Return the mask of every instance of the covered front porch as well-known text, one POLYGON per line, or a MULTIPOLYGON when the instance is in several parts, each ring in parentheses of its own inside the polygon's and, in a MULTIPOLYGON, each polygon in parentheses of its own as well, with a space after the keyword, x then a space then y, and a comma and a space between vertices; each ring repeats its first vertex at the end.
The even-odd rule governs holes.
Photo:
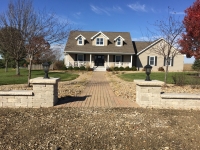
POLYGON ((79 67, 83 66, 93 68, 104 67, 102 68, 119 67, 127 67, 132 68, 130 67, 135 66, 134 64, 133 57, 135 56, 128 54, 130 55, 126 54, 71 54, 67 53, 66 55, 65 53, 65 63, 66 67, 72 66, 73 67, 79 67))

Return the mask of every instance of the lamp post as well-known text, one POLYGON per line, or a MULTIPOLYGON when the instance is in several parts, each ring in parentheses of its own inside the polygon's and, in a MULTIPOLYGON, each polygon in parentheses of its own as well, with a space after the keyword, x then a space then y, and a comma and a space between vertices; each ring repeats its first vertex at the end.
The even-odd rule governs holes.
POLYGON ((49 79, 48 74, 49 70, 49 66, 51 66, 46 62, 42 64, 43 68, 43 69, 45 73, 44 79, 49 79))
POLYGON ((148 63, 144 68, 145 68, 146 74, 147 75, 145 81, 151 81, 150 76, 149 76, 151 73, 152 65, 151 67, 148 63))

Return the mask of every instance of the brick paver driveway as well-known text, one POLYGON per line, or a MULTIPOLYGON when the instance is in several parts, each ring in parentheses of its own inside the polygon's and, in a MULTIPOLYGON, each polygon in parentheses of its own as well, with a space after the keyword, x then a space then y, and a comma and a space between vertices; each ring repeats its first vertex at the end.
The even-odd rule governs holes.
POLYGON ((107 73, 103 72, 93 72, 92 76, 90 80, 86 86, 85 90, 79 96, 70 98, 66 98, 66 99, 61 101, 57 106, 69 107, 138 107, 138 105, 134 102, 118 97, 114 94, 105 75, 107 73))

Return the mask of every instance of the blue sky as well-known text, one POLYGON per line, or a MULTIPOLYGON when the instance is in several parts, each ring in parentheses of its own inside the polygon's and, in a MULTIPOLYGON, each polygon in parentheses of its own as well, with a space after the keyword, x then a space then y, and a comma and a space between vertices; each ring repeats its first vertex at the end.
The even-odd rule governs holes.
MULTIPOLYGON (((180 1, 176 0, 100 0, 53 0, 33 0, 33 4, 35 8, 40 10, 44 8, 48 11, 53 12, 63 21, 67 20, 71 22, 75 28, 78 28, 82 30, 97 31, 123 31, 130 32, 131 36, 133 40, 143 40, 147 32, 147 28, 153 28, 152 24, 157 20, 163 20, 168 14, 168 7, 172 8, 176 13, 176 15, 182 19, 184 18, 184 10, 193 4, 194 0, 184 0, 180 1)), ((9 0, 1 0, 0 9, 0 13, 6 10, 9 0)), ((185 59, 185 63, 193 63, 194 59, 192 58, 190 59, 185 59)))

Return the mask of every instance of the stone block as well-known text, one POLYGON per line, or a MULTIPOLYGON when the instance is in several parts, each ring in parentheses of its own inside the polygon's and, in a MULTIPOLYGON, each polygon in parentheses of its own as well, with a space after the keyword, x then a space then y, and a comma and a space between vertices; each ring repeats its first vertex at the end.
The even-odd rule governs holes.
POLYGON ((12 98, 7 99, 7 102, 12 103, 20 103, 21 101, 21 100, 14 97, 12 98))
POLYGON ((7 102, 3 102, 2 106, 3 104, 3 107, 10 107, 14 108, 15 107, 14 103, 7 102))

